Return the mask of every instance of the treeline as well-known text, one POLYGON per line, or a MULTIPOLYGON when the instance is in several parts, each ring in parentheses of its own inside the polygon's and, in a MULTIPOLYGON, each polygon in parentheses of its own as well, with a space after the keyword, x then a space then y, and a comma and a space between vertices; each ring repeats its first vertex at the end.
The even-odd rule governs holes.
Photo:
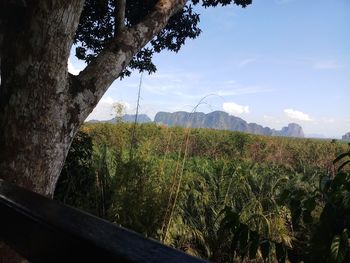
POLYGON ((256 136, 244 133, 203 129, 170 128, 151 124, 138 125, 98 123, 84 125, 74 140, 56 190, 55 197, 62 202, 77 207, 192 254, 216 262, 301 262, 346 262, 349 258, 348 232, 350 221, 350 180, 349 169, 343 164, 350 155, 346 144, 334 141, 256 136), (339 156, 336 164, 332 162, 339 156))

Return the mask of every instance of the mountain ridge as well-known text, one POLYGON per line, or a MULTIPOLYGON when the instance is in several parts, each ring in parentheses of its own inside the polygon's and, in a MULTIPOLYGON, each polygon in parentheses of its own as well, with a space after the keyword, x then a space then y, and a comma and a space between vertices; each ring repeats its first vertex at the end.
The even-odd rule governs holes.
POLYGON ((302 127, 298 124, 294 123, 289 123, 288 126, 284 127, 283 126, 281 130, 277 130, 254 123, 249 123, 241 118, 234 116, 222 111, 214 111, 206 114, 202 112, 197 112, 191 113, 183 111, 173 112, 175 113, 165 112, 159 112, 155 115, 154 122, 170 126, 178 126, 194 128, 209 128, 223 130, 240 131, 255 134, 274 136, 296 137, 303 138, 304 134, 302 127))
POLYGON ((345 141, 350 141, 350 132, 347 133, 342 136, 342 140, 345 141))
MULTIPOLYGON (((145 114, 139 114, 137 118, 137 123, 147 123, 152 122, 152 119, 145 114)), ((137 115, 129 114, 125 114, 120 118, 122 122, 126 122, 128 123, 135 122, 135 116, 137 115)), ((117 123, 119 118, 111 118, 113 119, 101 121, 92 119, 93 120, 86 121, 89 123, 99 123, 103 122, 108 123, 117 123)))
MULTIPOLYGON (((208 128, 222 130, 240 131, 255 134, 274 136, 297 137, 301 138, 305 137, 302 127, 298 124, 294 123, 289 123, 288 126, 284 127, 280 130, 278 130, 263 126, 256 123, 250 123, 239 117, 234 116, 222 111, 214 111, 209 113, 197 112, 192 113, 183 111, 173 112, 174 113, 166 112, 159 112, 155 115, 154 122, 160 124, 171 126, 176 126, 196 128, 208 128)), ((145 114, 139 114, 137 120, 138 123, 149 123, 153 121, 145 114)), ((124 122, 135 122, 135 115, 130 114, 126 114, 120 118, 124 122)), ((114 123, 118 122, 117 117, 109 120, 104 121, 90 120, 89 123, 96 123, 101 122, 114 123)))

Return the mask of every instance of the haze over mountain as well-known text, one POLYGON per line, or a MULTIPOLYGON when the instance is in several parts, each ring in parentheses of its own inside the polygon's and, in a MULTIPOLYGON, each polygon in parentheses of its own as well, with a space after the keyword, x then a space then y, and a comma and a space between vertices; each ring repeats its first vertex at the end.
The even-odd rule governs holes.
POLYGON ((346 141, 350 141, 350 132, 346 133, 346 134, 342 136, 342 140, 346 141))
POLYGON ((306 139, 307 138, 322 139, 327 139, 328 137, 322 134, 316 133, 307 133, 309 134, 305 134, 306 139))
POLYGON ((163 124, 170 126, 178 126, 196 128, 210 128, 222 130, 240 131, 255 134, 275 136, 302 137, 304 137, 304 133, 302 127, 295 123, 291 123, 286 127, 284 127, 280 130, 272 129, 268 127, 264 127, 258 124, 254 123, 248 123, 244 120, 238 117, 230 115, 228 113, 221 111, 215 111, 207 114, 200 112, 189 113, 189 112, 180 111, 172 113, 166 112, 158 112, 155 116, 154 122, 158 123, 163 124))
MULTIPOLYGON (((228 113, 221 111, 215 111, 207 114, 200 112, 189 113, 189 112, 180 111, 175 113, 165 112, 159 112, 155 115, 154 122, 170 126, 176 126, 196 128, 208 128, 222 130, 240 131, 255 134, 274 136, 300 137, 304 137, 304 133, 302 127, 295 123, 291 123, 279 130, 274 129, 254 123, 249 123, 238 117, 230 115, 228 113)), ((137 120, 138 123, 145 123, 152 122, 151 118, 144 114, 139 114, 137 120)), ((135 115, 127 114, 122 117, 122 122, 135 122, 135 115)), ((118 119, 114 118, 110 120, 104 121, 91 120, 90 123, 105 122, 112 123, 116 123, 118 119)))
MULTIPOLYGON (((148 123, 153 121, 145 114, 139 114, 137 118, 137 123, 148 123)), ((135 122, 135 117, 137 116, 130 114, 126 114, 121 117, 121 121, 124 122, 130 123, 135 122)), ((117 118, 112 118, 112 119, 104 121, 94 120, 87 121, 90 123, 97 123, 102 122, 113 123, 117 123, 117 118)))

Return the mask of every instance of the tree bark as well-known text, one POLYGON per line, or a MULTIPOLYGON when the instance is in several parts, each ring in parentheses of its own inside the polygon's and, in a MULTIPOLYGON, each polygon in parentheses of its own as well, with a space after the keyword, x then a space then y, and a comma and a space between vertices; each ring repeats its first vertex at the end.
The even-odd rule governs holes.
MULTIPOLYGON (((84 4, 84 0, 51 0, 39 1, 24 0, 20 1, 10 1, 6 4, 1 4, 0 31, 0 71, 1 75, 0 98, 0 177, 15 184, 47 196, 52 197, 60 173, 73 138, 79 127, 96 105, 107 89, 127 65, 135 54, 155 36, 167 23, 169 18, 184 5, 185 0, 159 0, 151 13, 141 23, 129 28, 123 28, 104 50, 77 76, 70 75, 67 70, 67 62, 73 42, 73 38, 79 22, 79 18, 84 4)), ((11 254, 5 253, 0 258, 0 262, 6 256, 11 254)), ((0 249, 0 254, 5 250, 0 249)))
POLYGON ((2 46, 0 104, 0 136, 0 165, 1 177, 16 184, 48 196, 52 196, 63 163, 73 137, 77 128, 74 105, 69 102, 67 62, 84 1, 33 1, 29 4, 21 6, 8 5, 4 19, 4 33, 2 46))
POLYGON ((53 0, 49 1, 20 1, 23 5, 6 5, 3 19, 4 29, 1 64, 0 113, 0 131, 2 135, 0 139, 0 165, 1 177, 16 184, 48 196, 52 195, 71 142, 78 128, 96 105, 107 89, 127 65, 135 54, 165 26, 169 18, 184 5, 184 0, 160 0, 149 15, 138 24, 130 28, 124 28, 98 56, 77 76, 70 75, 67 71, 67 62, 84 1, 53 0))
POLYGON ((115 13, 115 19, 114 36, 116 36, 124 29, 125 25, 125 16, 126 0, 115 0, 116 5, 115 3, 116 8, 115 13))

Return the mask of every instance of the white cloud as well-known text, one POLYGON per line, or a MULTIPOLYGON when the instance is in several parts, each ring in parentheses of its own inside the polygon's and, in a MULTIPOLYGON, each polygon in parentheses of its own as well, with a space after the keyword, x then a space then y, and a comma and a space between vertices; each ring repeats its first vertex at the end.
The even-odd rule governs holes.
POLYGON ((310 121, 312 120, 309 115, 300 111, 291 109, 284 109, 284 112, 289 118, 294 119, 301 121, 310 121))
POLYGON ((180 76, 176 74, 166 73, 157 73, 147 76, 147 79, 155 79, 157 81, 162 80, 174 82, 178 82, 182 83, 183 81, 180 76))
POLYGON ((230 96, 245 95, 252 94, 263 93, 271 91, 271 89, 267 89, 257 86, 243 87, 238 85, 236 85, 240 87, 226 88, 222 89, 216 92, 217 95, 222 96, 230 96))
POLYGON ((274 90, 270 88, 266 88, 259 85, 248 85, 240 83, 234 80, 228 80, 223 82, 220 86, 216 86, 216 90, 212 93, 219 95, 217 96, 230 96, 247 95, 252 94, 263 93, 272 91, 274 90))
POLYGON ((99 103, 102 103, 111 105, 117 102, 116 100, 115 100, 111 97, 105 97, 101 98, 101 99, 99 103))
POLYGON ((336 69, 341 68, 345 65, 343 65, 333 60, 326 60, 322 61, 318 61, 313 64, 313 67, 316 69, 336 69))
POLYGON ((229 85, 235 85, 239 83, 235 80, 227 80, 229 81, 225 81, 224 84, 229 85))
POLYGON ((74 75, 78 75, 81 70, 75 67, 70 60, 69 58, 68 60, 68 72, 74 75))
POLYGON ((333 118, 324 118, 320 120, 323 122, 326 123, 334 123, 337 121, 333 118))
POLYGON ((224 108, 222 109, 230 114, 238 114, 249 113, 249 106, 245 106, 237 104, 233 102, 225 102, 222 107, 224 108))
POLYGON ((126 102, 116 100, 111 97, 103 97, 99 102, 91 113, 88 117, 87 120, 108 120, 113 118, 115 114, 115 111, 113 106, 117 103, 120 103, 124 105, 126 113, 130 108, 130 104, 126 102))
POLYGON ((258 59, 252 58, 249 58, 241 60, 238 64, 238 67, 242 68, 243 67, 247 66, 249 64, 253 63, 258 59))

